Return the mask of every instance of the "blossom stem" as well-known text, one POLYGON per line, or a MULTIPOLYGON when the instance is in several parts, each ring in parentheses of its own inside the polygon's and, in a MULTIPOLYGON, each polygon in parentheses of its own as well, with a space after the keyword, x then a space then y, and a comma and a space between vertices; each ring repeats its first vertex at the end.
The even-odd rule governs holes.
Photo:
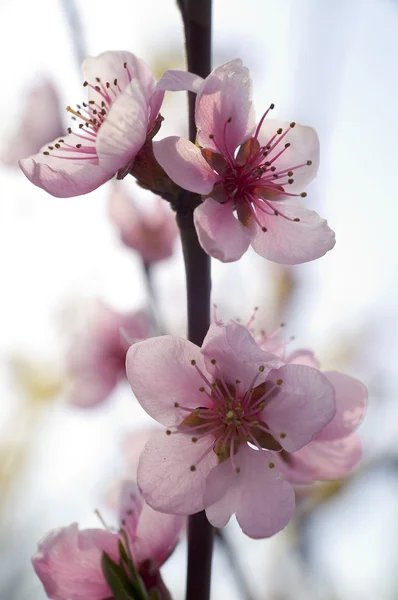
POLYGON ((154 326, 156 330, 156 335, 165 335, 165 329, 160 316, 159 312, 159 308, 153 282, 153 277, 152 264, 147 262, 143 261, 143 267, 146 286, 148 298, 148 303, 150 310, 152 320, 154 326))
POLYGON ((82 23, 81 22, 75 0, 61 0, 62 8, 68 23, 72 39, 75 54, 79 70, 80 71, 81 64, 87 55, 86 48, 86 44, 84 39, 82 23))
POLYGON ((230 569, 235 579, 236 583, 239 588, 242 600, 255 600, 251 592, 243 572, 239 561, 232 543, 221 529, 216 529, 216 538, 222 548, 229 563, 230 569))
MULTIPOLYGON (((211 288, 210 259, 201 247, 199 243, 193 220, 193 212, 202 200, 197 194, 182 192, 180 201, 176 207, 178 225, 180 229, 185 265, 187 289, 188 339, 197 345, 201 346, 210 324, 210 292, 211 288)), ((209 600, 210 596, 212 553, 213 549, 213 529, 207 519, 204 511, 189 517, 188 534, 188 555, 186 600, 209 600)), ((205 78, 211 71, 211 0, 178 0, 178 5, 181 11, 184 25, 188 71, 205 78)), ((195 106, 195 95, 189 92, 189 139, 195 143, 196 131, 194 110, 195 106)))

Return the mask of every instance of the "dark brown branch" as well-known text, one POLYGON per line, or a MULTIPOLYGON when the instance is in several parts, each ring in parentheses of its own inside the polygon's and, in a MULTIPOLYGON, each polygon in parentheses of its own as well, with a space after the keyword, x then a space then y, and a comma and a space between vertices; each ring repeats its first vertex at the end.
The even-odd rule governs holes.
MULTIPOLYGON (((177 215, 177 222, 180 227, 187 281, 188 339, 198 345, 202 344, 210 323, 210 294, 211 288, 210 259, 199 244, 193 221, 193 211, 201 200, 197 195, 187 192, 176 207, 177 215)), ((211 568, 213 544, 213 530, 203 511, 189 517, 188 536, 188 559, 186 600, 210 600, 211 568)), ((184 25, 188 71, 205 78, 211 71, 211 0, 178 0, 178 5, 181 11, 184 25)), ((195 95, 189 92, 189 130, 190 140, 195 142, 196 132, 194 111, 195 95)))

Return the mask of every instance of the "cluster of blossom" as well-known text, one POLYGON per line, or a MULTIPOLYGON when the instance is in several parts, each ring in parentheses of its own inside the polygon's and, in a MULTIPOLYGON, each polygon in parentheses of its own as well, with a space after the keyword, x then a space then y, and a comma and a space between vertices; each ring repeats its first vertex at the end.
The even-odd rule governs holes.
MULTIPOLYGON (((172 543, 161 527, 157 530, 167 549, 175 544, 182 517, 205 510, 208 520, 216 527, 224 527, 233 513, 245 534, 258 539, 274 535, 288 524, 295 512, 294 485, 346 476, 361 456, 361 444, 355 432, 366 411, 367 390, 358 380, 338 372, 322 372, 312 352, 303 349, 289 354, 284 343, 272 336, 254 336, 246 325, 216 321, 209 330, 201 348, 186 340, 168 335, 139 341, 148 336, 149 326, 135 317, 103 313, 108 326, 102 338, 94 333, 71 359, 71 368, 77 379, 91 381, 92 393, 86 403, 93 404, 106 398, 124 372, 126 341, 132 342, 126 358, 127 376, 135 396, 145 411, 165 428, 151 436, 139 460, 137 481, 142 497, 130 487, 130 509, 122 500, 121 534, 104 531, 79 532, 76 525, 48 535, 33 563, 50 599, 82 598, 83 581, 88 584, 84 598, 99 600, 113 592, 104 558, 124 566, 126 577, 134 578, 123 558, 130 556, 148 591, 142 561, 154 560, 154 574, 166 557, 152 546, 154 531, 143 523, 144 512, 152 507, 160 519, 170 519, 172 543)), ((83 63, 88 100, 74 109, 67 107, 78 128, 42 148, 38 154, 20 161, 23 172, 35 184, 58 198, 88 193, 116 175, 119 180, 131 173, 141 185, 171 201, 184 190, 198 194, 202 200, 194 211, 194 222, 201 247, 211 256, 223 262, 237 261, 250 246, 260 255, 275 262, 294 265, 319 258, 335 245, 334 233, 317 213, 303 207, 304 189, 316 175, 319 162, 319 140, 313 128, 269 118, 273 103, 255 123, 251 74, 238 58, 217 68, 205 79, 180 71, 166 71, 158 83, 144 62, 127 52, 107 52, 83 63), (196 93, 197 144, 176 136, 154 141, 163 121, 159 111, 166 91, 188 90, 196 93)), ((125 243, 140 251, 146 263, 165 257, 176 232, 158 214, 148 221, 142 238, 125 223, 141 219, 119 190, 111 205, 111 215, 125 243), (143 256, 151 244, 153 253, 143 256)), ((168 598, 168 593, 155 575, 159 597, 168 598)))

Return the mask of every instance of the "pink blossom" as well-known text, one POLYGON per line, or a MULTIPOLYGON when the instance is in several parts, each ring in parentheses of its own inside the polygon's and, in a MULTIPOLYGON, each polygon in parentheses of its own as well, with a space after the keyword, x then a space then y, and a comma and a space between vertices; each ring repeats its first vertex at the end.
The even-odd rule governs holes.
POLYGON ((95 189, 131 164, 154 127, 163 100, 164 92, 168 85, 177 90, 179 82, 183 89, 196 89, 200 79, 187 73, 173 76, 166 74, 158 83, 147 65, 140 59, 128 52, 116 51, 107 51, 94 58, 88 58, 82 64, 85 80, 83 85, 88 89, 88 100, 74 109, 68 106, 67 111, 72 114, 77 126, 76 130, 68 129, 68 134, 44 146, 39 153, 20 161, 20 168, 31 182, 57 197, 70 197, 87 193, 95 189))
POLYGON ((39 544, 38 551, 32 558, 33 566, 44 587, 47 596, 53 600, 102 600, 113 597, 101 569, 102 552, 106 552, 116 563, 119 557, 118 546, 119 540, 126 544, 126 540, 136 568, 140 571, 142 565, 144 582, 149 560, 153 569, 158 569, 167 558, 177 543, 181 527, 181 519, 178 517, 156 513, 156 521, 152 520, 155 513, 147 507, 135 484, 125 481, 121 495, 119 519, 121 529, 125 535, 109 530, 93 529, 79 530, 77 523, 49 532, 39 544))
POLYGON ((18 160, 31 154, 38 152, 43 145, 49 140, 61 136, 64 130, 60 111, 60 105, 58 95, 53 83, 49 80, 43 78, 37 82, 34 88, 28 91, 25 104, 18 128, 15 132, 12 138, 7 141, 7 149, 1 158, 1 162, 9 166, 17 166, 18 160))
POLYGON ((127 246, 140 253, 145 264, 150 264, 168 258, 172 255, 174 245, 178 232, 175 216, 166 203, 159 199, 154 209, 145 211, 139 209, 122 184, 113 187, 109 202, 109 209, 111 220, 118 229, 123 243, 127 246))
POLYGON ((67 369, 70 380, 68 398, 70 403, 78 406, 89 407, 96 405, 104 401, 112 392, 119 381, 126 377, 125 366, 125 359, 128 347, 134 341, 143 339, 151 335, 151 323, 149 317, 145 311, 126 314, 119 313, 99 300, 92 306, 86 331, 77 335, 69 351, 67 359, 67 369))
POLYGON ((169 137, 153 144, 156 158, 168 175, 183 188, 202 195, 203 201, 194 212, 195 225, 201 245, 208 254, 224 262, 238 261, 251 243, 254 250, 262 256, 279 263, 296 264, 313 260, 323 255, 335 245, 334 233, 317 213, 303 207, 300 200, 307 195, 303 191, 316 175, 319 163, 319 140, 313 128, 266 118, 275 105, 270 105, 256 127, 252 98, 252 82, 249 70, 237 59, 216 68, 204 81, 197 94, 196 107, 197 145, 179 137, 169 137))
MULTIPOLYGON (((336 371, 324 371, 325 375, 333 387, 335 394, 336 412, 334 417, 313 439, 308 445, 293 453, 281 452, 277 458, 278 466, 289 481, 296 483, 310 483, 316 480, 331 480, 341 478, 347 475, 358 462, 362 454, 361 442, 355 431, 362 421, 365 415, 367 406, 367 389, 361 382, 352 377, 336 371)), ((274 352, 280 356, 287 364, 300 364, 319 369, 321 365, 310 350, 297 350, 287 355, 286 344, 277 339, 275 334, 269 336, 262 335, 256 339, 262 349, 274 352)))
POLYGON ((333 388, 325 376, 316 369, 300 365, 285 365, 277 356, 260 349, 244 325, 230 324, 223 327, 216 325, 211 326, 201 349, 188 341, 170 336, 160 337, 137 343, 129 349, 126 362, 128 379, 138 400, 149 415, 165 426, 167 430, 153 436, 147 444, 139 462, 138 483, 146 500, 154 509, 174 514, 189 515, 205 509, 208 519, 214 526, 223 527, 234 512, 244 532, 254 538, 268 537, 286 526, 295 511, 294 490, 276 467, 274 456, 281 451, 294 452, 305 446, 333 418, 335 411, 333 388))

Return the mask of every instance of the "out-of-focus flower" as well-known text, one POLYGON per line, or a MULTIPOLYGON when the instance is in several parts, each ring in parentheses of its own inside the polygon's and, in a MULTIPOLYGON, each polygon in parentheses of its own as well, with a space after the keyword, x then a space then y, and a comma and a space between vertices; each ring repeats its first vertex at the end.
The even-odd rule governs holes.
POLYGON ((120 184, 113 187, 109 201, 109 208, 110 218, 119 231, 122 242, 127 246, 140 253, 145 264, 149 265, 158 261, 169 258, 172 254, 175 241, 178 231, 174 214, 164 201, 158 200, 157 206, 150 211, 140 210, 123 186, 120 184))
POLYGON ((316 133, 312 128, 266 118, 273 105, 269 106, 256 128, 252 98, 252 81, 249 70, 237 59, 218 67, 205 79, 197 94, 195 115, 198 132, 198 146, 181 137, 169 137, 153 144, 155 157, 172 180, 183 188, 202 195, 204 202, 195 209, 194 220, 201 245, 208 254, 224 262, 237 261, 251 244, 254 250, 262 256, 279 263, 295 264, 313 260, 325 254, 335 243, 334 233, 317 213, 306 209, 301 205, 300 198, 307 196, 303 190, 317 174, 319 160, 319 141, 316 133))
POLYGON ((67 369, 70 380, 68 395, 69 403, 84 407, 91 407, 104 401, 111 393, 119 381, 126 377, 125 366, 125 360, 128 347, 135 341, 144 339, 151 335, 151 322, 147 313, 142 311, 126 314, 119 313, 98 300, 91 308, 87 330, 77 335, 69 351, 67 359, 67 369))
MULTIPOLYGON (((121 493, 119 518, 120 532, 114 532, 109 530, 93 529, 79 530, 77 523, 49 532, 39 544, 38 551, 32 558, 33 566, 44 587, 48 597, 54 600, 102 600, 113 596, 103 573, 101 564, 103 551, 115 562, 119 562, 119 542, 123 544, 133 560, 135 567, 141 575, 148 589, 161 581, 158 570, 168 557, 177 543, 181 526, 181 518, 157 513, 157 520, 155 524, 152 520, 154 511, 147 512, 145 503, 134 482, 125 482, 121 493)), ((161 595, 162 599, 170 596, 161 595)))
POLYGON ((124 467, 122 471, 122 476, 112 484, 106 492, 106 502, 111 508, 116 509, 118 505, 122 483, 126 479, 132 479, 136 482, 139 459, 141 453, 145 445, 156 430, 152 427, 143 429, 135 430, 126 434, 123 440, 121 450, 123 457, 124 467))
POLYGON ((52 82, 46 79, 42 79, 28 94, 19 125, 12 138, 7 141, 6 150, 1 157, 1 162, 8 166, 17 166, 19 160, 31 154, 37 153, 44 144, 50 140, 61 136, 64 130, 60 110, 60 104, 57 92, 52 82))
POLYGON ((10 357, 9 363, 15 382, 26 399, 26 402, 32 405, 41 405, 47 403, 60 393, 65 383, 61 375, 59 365, 49 364, 46 362, 40 362, 21 355, 14 355, 10 357))
POLYGON ((76 131, 68 130, 68 134, 44 146, 38 154, 20 161, 21 169, 31 182, 57 197, 70 197, 87 193, 95 189, 121 171, 126 172, 148 137, 153 136, 160 124, 158 116, 165 89, 197 89, 199 78, 186 73, 172 72, 166 74, 158 83, 147 65, 132 53, 119 51, 107 51, 94 58, 87 58, 82 65, 85 79, 84 86, 88 88, 88 102, 84 102, 75 109, 67 107, 78 127, 76 131))
POLYGON ((186 340, 169 336, 154 338, 134 345, 129 349, 126 362, 128 379, 138 400, 146 411, 167 429, 151 438, 141 456, 138 471, 138 484, 148 503, 155 509, 175 514, 188 515, 204 509, 213 526, 223 527, 234 512, 244 532, 255 538, 268 537, 286 526, 295 511, 294 491, 276 467, 274 457, 279 451, 295 452, 306 445, 328 424, 335 414, 334 391, 327 378, 316 369, 300 365, 286 365, 276 356, 261 349, 244 326, 231 323, 223 327, 216 324, 211 326, 201 349, 186 340))

